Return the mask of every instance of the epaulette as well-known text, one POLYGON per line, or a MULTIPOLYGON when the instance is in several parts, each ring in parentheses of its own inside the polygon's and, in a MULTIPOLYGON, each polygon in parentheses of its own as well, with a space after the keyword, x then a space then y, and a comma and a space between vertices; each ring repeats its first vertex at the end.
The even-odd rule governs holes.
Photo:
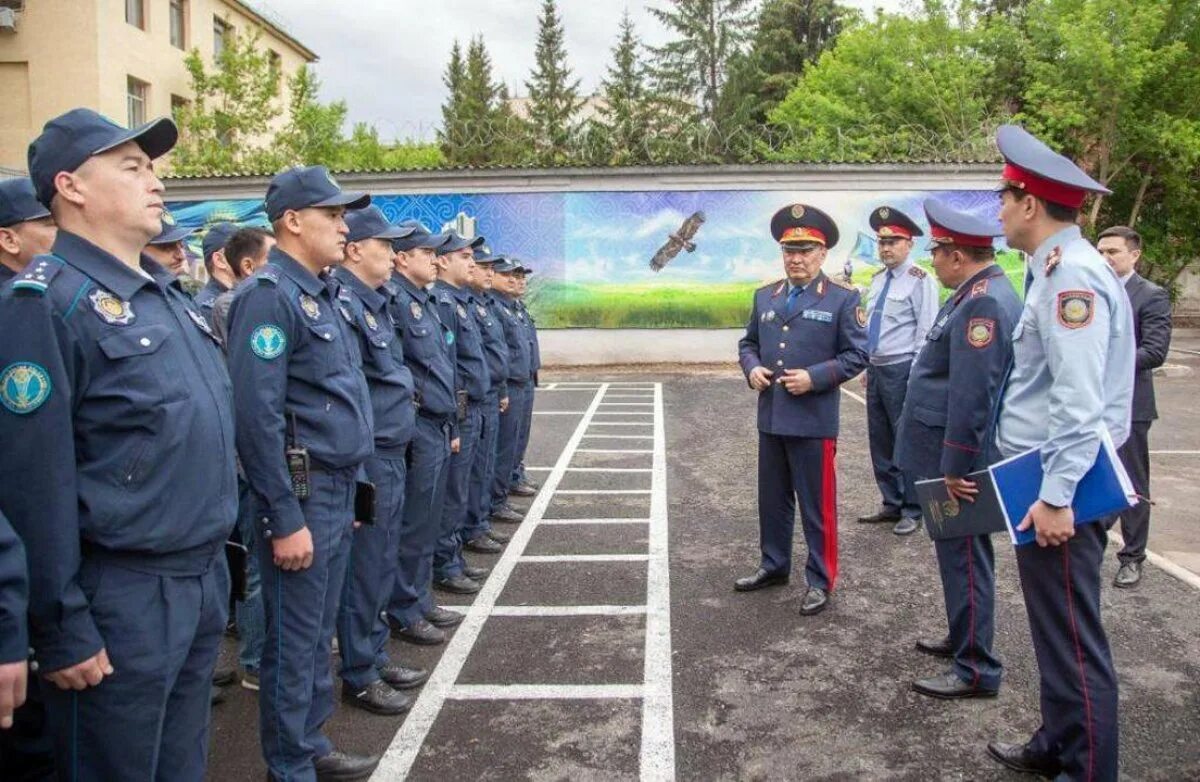
POLYGON ((925 279, 929 274, 923 269, 913 264, 908 270, 908 274, 915 277, 919 279, 925 279))
POLYGON ((786 278, 769 283, 756 290, 761 291, 766 291, 770 289, 775 289, 771 292, 772 297, 779 295, 785 287, 787 283, 786 278))
POLYGON ((849 281, 833 277, 828 277, 829 282, 846 290, 858 293, 858 289, 849 281))
POLYGON ((23 273, 15 278, 11 283, 11 288, 16 291, 25 290, 31 291, 41 294, 45 294, 51 281, 63 267, 63 263, 52 256, 42 255, 34 258, 23 273))
POLYGON ((259 269, 255 276, 260 284, 267 283, 274 285, 279 285, 280 273, 278 268, 269 263, 259 269))
POLYGON ((989 278, 981 279, 973 285, 970 291, 969 297, 973 298, 987 294, 989 285, 989 278))

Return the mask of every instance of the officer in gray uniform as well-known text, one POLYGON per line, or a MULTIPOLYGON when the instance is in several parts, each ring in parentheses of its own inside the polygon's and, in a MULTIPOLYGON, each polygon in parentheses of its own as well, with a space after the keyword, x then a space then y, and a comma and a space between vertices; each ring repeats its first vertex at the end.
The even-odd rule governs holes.
POLYGON ((893 207, 883 206, 872 211, 869 221, 878 238, 879 256, 885 267, 874 275, 868 291, 867 348, 870 364, 865 376, 869 443, 875 477, 882 496, 882 506, 876 513, 857 518, 860 523, 894 522, 893 531, 899 535, 909 535, 920 527, 920 510, 912 483, 895 463, 894 455, 898 422, 904 403, 912 361, 924 342, 938 308, 937 286, 933 278, 910 259, 914 237, 923 236, 923 231, 911 218, 893 207))
POLYGON ((1000 217, 1009 246, 1029 254, 1026 302, 1013 336, 1014 364, 1001 403, 996 442, 1004 458, 1038 447, 1044 472, 1038 499, 1018 527, 1036 530, 1037 545, 1017 546, 1016 557, 1040 675, 1042 725, 1026 744, 989 743, 991 757, 1011 768, 1044 775, 1103 782, 1118 779, 1118 684, 1100 612, 1100 570, 1107 540, 1105 524, 1075 525, 1072 504, 1078 482, 1094 463, 1105 431, 1119 448, 1129 436, 1135 365, 1134 327, 1128 297, 1114 273, 1081 233, 1076 220, 1087 193, 1109 191, 1018 126, 1005 125, 998 132, 998 147, 1005 160, 1000 217))

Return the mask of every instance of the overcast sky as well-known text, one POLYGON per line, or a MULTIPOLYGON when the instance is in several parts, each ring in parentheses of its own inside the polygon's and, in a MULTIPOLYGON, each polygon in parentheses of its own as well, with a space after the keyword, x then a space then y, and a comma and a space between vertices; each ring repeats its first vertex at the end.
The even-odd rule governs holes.
MULTIPOLYGON (((348 103, 350 122, 365 121, 375 125, 383 138, 433 138, 445 92, 441 79, 455 38, 465 43, 474 35, 483 35, 498 78, 503 80, 515 95, 525 95, 524 82, 533 66, 538 12, 542 0, 347 0, 335 3, 328 0, 250 0, 253 5, 264 6, 283 21, 291 33, 321 57, 317 66, 325 100, 343 99, 348 103)), ((595 91, 609 63, 609 54, 618 34, 621 14, 627 6, 645 44, 662 44, 669 36, 646 8, 666 6, 665 0, 560 0, 570 65, 585 95, 595 91)), ((847 4, 869 11, 877 6, 895 10, 905 0, 847 0, 847 4)))

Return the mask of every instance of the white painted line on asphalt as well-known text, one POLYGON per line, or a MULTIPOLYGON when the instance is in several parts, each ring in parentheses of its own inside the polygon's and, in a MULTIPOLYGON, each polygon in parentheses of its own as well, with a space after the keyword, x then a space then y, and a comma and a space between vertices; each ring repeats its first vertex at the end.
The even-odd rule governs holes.
POLYGON ((582 518, 578 519, 543 519, 539 525, 556 525, 563 526, 586 525, 629 524, 648 524, 650 519, 632 518, 582 518))
POLYGON ((1200 455, 1200 450, 1153 450, 1149 451, 1149 455, 1200 455))
POLYGON ((585 449, 581 448, 576 450, 576 453, 595 454, 651 454, 655 451, 644 449, 585 449))
POLYGON ((617 468, 595 467, 568 467, 567 472, 590 473, 652 473, 652 468, 617 468))
POLYGON ((495 606, 492 611, 492 616, 525 617, 558 617, 581 616, 617 616, 644 615, 648 611, 645 605, 634 606, 622 605, 594 605, 592 606, 495 606))
POLYGON ((650 495, 652 490, 587 490, 583 489, 573 490, 563 490, 561 489, 554 492, 559 495, 650 495))
POLYGON ((866 402, 865 398, 853 392, 848 390, 845 386, 841 386, 841 391, 845 393, 849 396, 865 406, 866 402))
POLYGON ((540 386, 538 390, 554 390, 558 387, 558 383, 549 383, 544 386, 540 386))
POLYGON ((601 406, 608 407, 653 407, 654 403, 652 402, 647 403, 637 402, 606 402, 601 406))
POLYGON ((654 413, 650 411, 643 412, 641 411, 598 411, 597 416, 649 416, 653 417, 654 413))
POLYGON ((653 426, 653 421, 639 422, 620 422, 598 421, 593 420, 592 426, 643 426, 641 427, 649 426, 653 426))
POLYGON ((559 415, 578 416, 583 415, 585 411, 534 411, 533 415, 559 415))
POLYGON ((543 471, 548 472, 552 470, 552 467, 546 467, 538 466, 534 467, 526 466, 526 471, 539 471, 539 472, 543 471))
POLYGON ((560 555, 525 555, 518 558, 519 563, 570 563, 593 562, 645 562, 651 559, 650 554, 564 554, 560 555))
POLYGON ((584 434, 608 387, 602 383, 596 392, 588 408, 527 512, 524 520, 494 566, 493 571, 467 611, 465 618, 450 640, 438 663, 399 730, 394 737, 371 778, 380 782, 393 782, 406 778, 447 698, 456 690, 455 684, 485 622, 534 533, 584 434))
POLYGON ((598 434, 585 434, 583 438, 592 439, 620 439, 643 440, 653 440, 655 437, 648 435, 620 435, 598 434))
MULTIPOLYGON (((640 685, 576 685, 558 684, 554 685, 518 684, 516 685, 457 685, 447 694, 448 698, 456 700, 589 700, 612 699, 641 699, 644 688, 640 685)), ((383 779, 377 770, 372 779, 383 779)))

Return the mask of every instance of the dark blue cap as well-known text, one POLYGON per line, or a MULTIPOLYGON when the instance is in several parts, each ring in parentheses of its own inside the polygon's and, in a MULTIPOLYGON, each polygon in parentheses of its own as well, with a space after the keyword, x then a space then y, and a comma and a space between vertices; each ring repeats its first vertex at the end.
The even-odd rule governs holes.
POLYGON ((209 262, 214 253, 223 251, 230 238, 239 230, 239 226, 233 222, 224 221, 212 225, 208 230, 202 240, 202 257, 205 262, 209 262))
POLYGON ((365 208, 353 211, 347 214, 346 221, 349 231, 347 241, 356 242, 372 238, 391 240, 401 239, 412 235, 418 229, 410 224, 397 225, 389 222, 381 210, 376 206, 372 205, 365 208))
POLYGON ((1003 235, 1003 229, 999 222, 990 217, 985 217, 975 213, 959 210, 940 200, 931 198, 924 201, 923 206, 931 227, 931 240, 933 244, 948 244, 979 247, 992 247, 994 237, 1003 235))
POLYGON ((923 231, 918 224, 898 209, 888 206, 881 206, 872 211, 869 218, 869 225, 880 239, 910 239, 914 237, 923 235, 923 231))
POLYGON ((164 209, 162 216, 161 229, 158 235, 151 239, 147 244, 156 246, 173 244, 182 240, 194 233, 197 229, 178 225, 170 212, 164 209))
POLYGON ((73 172, 91 157, 113 149, 127 142, 136 142, 151 159, 159 158, 174 146, 178 137, 178 131, 173 121, 168 118, 159 118, 133 129, 128 129, 89 109, 78 108, 52 119, 46 123, 41 134, 29 145, 27 158, 29 171, 39 201, 48 207, 55 193, 54 179, 59 172, 73 172))
POLYGON ((451 237, 449 233, 434 234, 422 222, 415 220, 407 220, 398 224, 402 227, 414 227, 413 233, 403 238, 395 240, 393 244, 394 249, 400 252, 407 252, 419 248, 424 248, 437 250, 447 243, 451 237))
POLYGON ((495 263, 503 257, 498 254, 493 253, 491 246, 485 241, 475 248, 474 259, 477 264, 488 264, 495 263))
POLYGON ((37 198, 32 182, 29 178, 15 178, 0 181, 0 227, 8 228, 22 222, 39 219, 49 216, 49 211, 37 198))
POLYGON ((797 203, 779 210, 772 218, 770 228, 773 237, 779 244, 803 247, 812 244, 833 248, 839 239, 839 232, 836 224, 830 216, 818 208, 809 205, 797 203))
POLYGON ((482 236, 468 239, 451 230, 448 234, 449 238, 447 242, 437 249, 437 253, 440 255, 446 254, 469 248, 475 249, 484 245, 486 240, 482 236))
POLYGON ((522 268, 518 262, 512 258, 502 256, 500 260, 493 265, 494 272, 505 274, 515 272, 522 268))
POLYGON ((275 221, 287 211, 318 207, 333 207, 342 206, 348 209, 360 209, 370 204, 370 195, 358 192, 344 192, 325 166, 293 167, 275 176, 270 183, 265 200, 265 210, 269 219, 275 221))
POLYGON ((1109 194, 1111 191, 1089 176, 1068 158, 1055 152, 1042 142, 1019 126, 1003 125, 997 131, 997 145, 1006 162, 999 190, 1014 187, 1045 200, 1076 209, 1080 208, 1088 193, 1109 194))

